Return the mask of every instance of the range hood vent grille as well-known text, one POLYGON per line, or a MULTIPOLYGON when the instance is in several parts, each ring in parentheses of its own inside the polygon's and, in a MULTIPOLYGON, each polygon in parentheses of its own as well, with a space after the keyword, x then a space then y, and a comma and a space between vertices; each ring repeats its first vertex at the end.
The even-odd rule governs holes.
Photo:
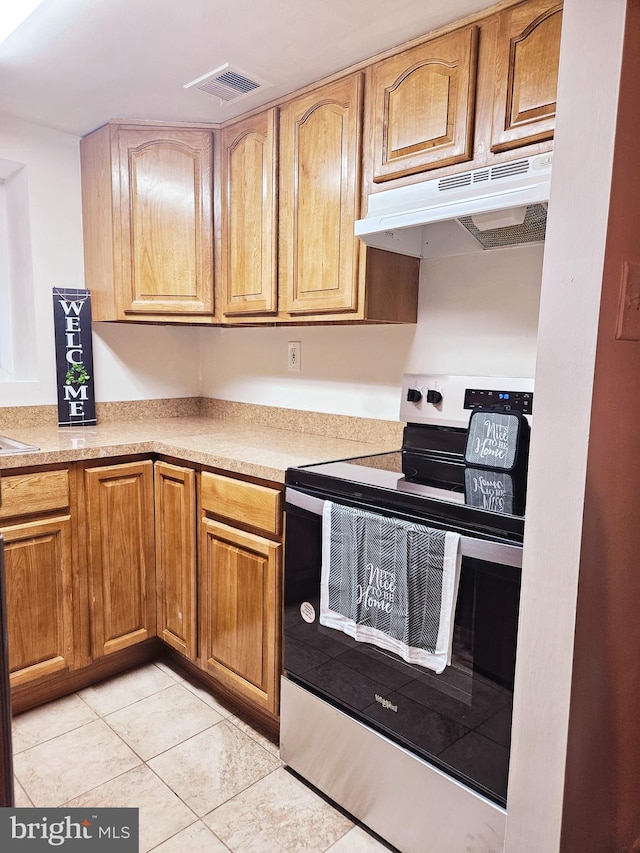
POLYGON ((184 88, 196 87, 200 91, 218 98, 223 102, 235 101, 272 85, 254 75, 251 75, 225 62, 225 64, 185 85, 184 88))
POLYGON ((497 165, 491 168, 491 179, 493 180, 515 175, 525 175, 531 170, 531 162, 527 159, 512 161, 497 165))
POLYGON ((547 204, 537 204, 528 206, 523 224, 490 229, 482 231, 477 228, 472 220, 472 216, 459 217, 457 221, 467 229, 472 235, 485 249, 502 248, 511 246, 543 242, 545 238, 547 211, 547 204))
POLYGON ((529 160, 525 159, 505 163, 491 167, 478 169, 470 172, 456 174, 440 179, 437 186, 438 192, 444 192, 471 186, 478 183, 493 182, 508 177, 519 175, 525 175, 530 171, 531 165, 529 160))

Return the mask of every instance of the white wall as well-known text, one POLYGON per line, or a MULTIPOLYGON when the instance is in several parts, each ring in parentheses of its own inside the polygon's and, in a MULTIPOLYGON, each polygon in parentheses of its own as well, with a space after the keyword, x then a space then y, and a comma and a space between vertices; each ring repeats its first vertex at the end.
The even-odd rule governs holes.
MULTIPOLYGON (((622 851, 630 848, 599 844, 592 835, 589 846, 562 846, 563 792, 572 781, 565 776, 573 667, 575 618, 583 536, 582 530, 596 344, 605 251, 625 4, 625 0, 565 0, 564 8, 552 184, 542 284, 536 377, 536 416, 530 454, 511 761, 509 782, 506 852, 517 853, 554 853, 560 849, 587 851, 622 851)), ((593 735, 604 750, 612 720, 603 719, 602 728, 593 735)), ((592 622, 591 645, 599 648, 603 640, 602 624, 592 622)), ((599 706, 601 686, 592 675, 590 701, 599 706)), ((629 667, 637 667, 635 648, 629 655, 629 667)), ((620 417, 625 417, 625 394, 620 399, 620 417)), ((638 525, 626 505, 629 527, 638 525)), ((587 827, 594 816, 581 814, 587 827)), ((637 776, 637 766, 626 769, 637 776)), ((601 780, 592 779, 599 792, 601 780)))
MULTIPOLYGON (((34 301, 34 317, 28 334, 13 324, 14 332, 28 338, 25 348, 29 355, 28 380, 0 380, 0 406, 56 404, 55 365, 52 296, 52 287, 84 287, 79 149, 76 137, 3 115, 0 121, 0 159, 26 164, 21 174, 27 185, 34 301)), ((94 334, 94 370, 97 400, 104 401, 187 396, 197 394, 199 385, 198 340, 196 332, 190 328, 152 327, 119 327, 97 324, 94 334)))
POLYGON ((138 324, 94 323, 93 339, 96 400, 102 402, 199 396, 200 378, 198 331, 194 327, 148 326, 138 324))
MULTIPOLYGON (((0 125, 0 158, 25 164, 26 168, 22 173, 27 185, 34 296, 34 315, 29 337, 30 379, 25 381, 4 381, 0 383, 0 405, 23 405, 55 402, 55 372, 52 305, 52 287, 57 286, 82 286, 82 235, 81 230, 78 143, 74 137, 3 116, 0 125)), ((15 333, 25 335, 25 331, 14 326, 15 333)))
POLYGON ((203 395, 222 399, 391 420, 397 420, 402 373, 419 372, 533 377, 535 366, 537 323, 543 250, 541 246, 528 246, 422 262, 418 324, 405 326, 348 326, 200 330, 203 395), (301 373, 290 372, 286 369, 287 341, 302 341, 301 373))

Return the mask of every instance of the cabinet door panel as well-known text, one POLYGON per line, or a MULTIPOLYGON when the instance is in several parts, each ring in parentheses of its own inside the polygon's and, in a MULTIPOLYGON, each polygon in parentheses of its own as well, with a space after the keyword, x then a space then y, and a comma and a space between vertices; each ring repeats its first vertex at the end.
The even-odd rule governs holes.
POLYGON ((65 516, 44 521, 32 522, 2 528, 5 544, 7 612, 7 631, 9 639, 9 661, 12 687, 73 666, 73 609, 70 516, 65 516))
POLYGON ((156 619, 153 514, 152 462, 140 462, 85 470, 88 513, 88 539, 92 609, 93 656, 97 657, 126 647, 154 636, 156 619))
POLYGON ((157 131, 120 130, 118 137, 119 144, 122 242, 122 285, 129 290, 123 298, 124 312, 204 314, 213 312, 212 206, 211 133, 203 131, 176 131, 163 135, 157 131))
POLYGON ((500 151, 552 138, 555 124, 557 81, 561 33, 562 5, 548 0, 539 0, 506 11, 500 14, 496 87, 491 150, 500 151))
POLYGON ((372 92, 368 115, 373 134, 374 155, 373 178, 378 182, 460 162, 471 159, 478 34, 478 27, 468 27, 435 39, 423 45, 374 65, 371 70, 372 92))
POLYGON ((195 471, 157 461, 155 469, 156 547, 156 575, 158 594, 157 633, 161 639, 192 660, 196 659, 196 536, 195 471))
POLYGON ((223 228, 222 273, 225 315, 236 315, 274 313, 277 309, 276 251, 277 247, 276 195, 276 110, 272 109, 225 129, 222 136, 223 179, 222 192, 223 228))
POLYGON ((289 313, 320 313, 336 311, 355 311, 357 307, 358 242, 354 236, 354 222, 359 212, 360 188, 360 151, 362 96, 362 76, 356 75, 288 103, 281 111, 280 179, 280 279, 285 311, 289 313))
POLYGON ((277 712, 278 682, 280 671, 280 577, 281 545, 204 518, 202 548, 202 612, 203 659, 206 669, 229 689, 272 712, 277 712))

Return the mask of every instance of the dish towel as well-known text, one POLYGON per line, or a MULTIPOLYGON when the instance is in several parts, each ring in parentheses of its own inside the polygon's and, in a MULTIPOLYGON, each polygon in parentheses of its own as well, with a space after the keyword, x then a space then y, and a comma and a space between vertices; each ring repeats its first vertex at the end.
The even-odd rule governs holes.
POLYGON ((460 570, 459 534, 445 531, 325 501, 323 509, 323 526, 320 619, 322 625, 342 631, 357 640, 394 652, 407 662, 424 666, 440 674, 451 661, 454 619, 460 570))

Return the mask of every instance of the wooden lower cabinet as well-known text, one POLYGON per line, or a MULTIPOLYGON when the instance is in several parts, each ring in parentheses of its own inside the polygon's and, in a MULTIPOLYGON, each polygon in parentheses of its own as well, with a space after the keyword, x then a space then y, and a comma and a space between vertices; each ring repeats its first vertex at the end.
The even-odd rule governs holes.
POLYGON ((7 614, 11 684, 23 709, 57 697, 118 671, 145 654, 158 654, 161 646, 156 637, 207 675, 226 694, 270 722, 278 721, 281 658, 282 493, 280 488, 163 461, 141 460, 108 465, 78 464, 63 470, 38 470, 3 476, 0 527, 5 543, 7 614), (202 516, 198 531, 198 499, 202 516))
POLYGON ((154 474, 156 553, 157 611, 157 635, 166 643, 191 660, 195 660, 197 655, 196 576, 196 515, 195 470, 162 462, 156 462, 154 474))
POLYGON ((93 659, 114 652, 156 636, 156 599, 154 531, 153 464, 150 460, 85 469, 85 487, 87 511, 87 539, 93 659))
POLYGON ((9 662, 11 686, 17 686, 74 666, 74 629, 71 530, 70 515, 56 517, 2 527, 5 546, 7 632, 9 639, 9 662))
POLYGON ((202 666, 225 688, 255 705, 275 715, 278 711, 280 665, 281 601, 281 573, 282 545, 256 534, 245 532, 205 517, 202 521, 200 577, 201 605, 201 644, 202 666))

